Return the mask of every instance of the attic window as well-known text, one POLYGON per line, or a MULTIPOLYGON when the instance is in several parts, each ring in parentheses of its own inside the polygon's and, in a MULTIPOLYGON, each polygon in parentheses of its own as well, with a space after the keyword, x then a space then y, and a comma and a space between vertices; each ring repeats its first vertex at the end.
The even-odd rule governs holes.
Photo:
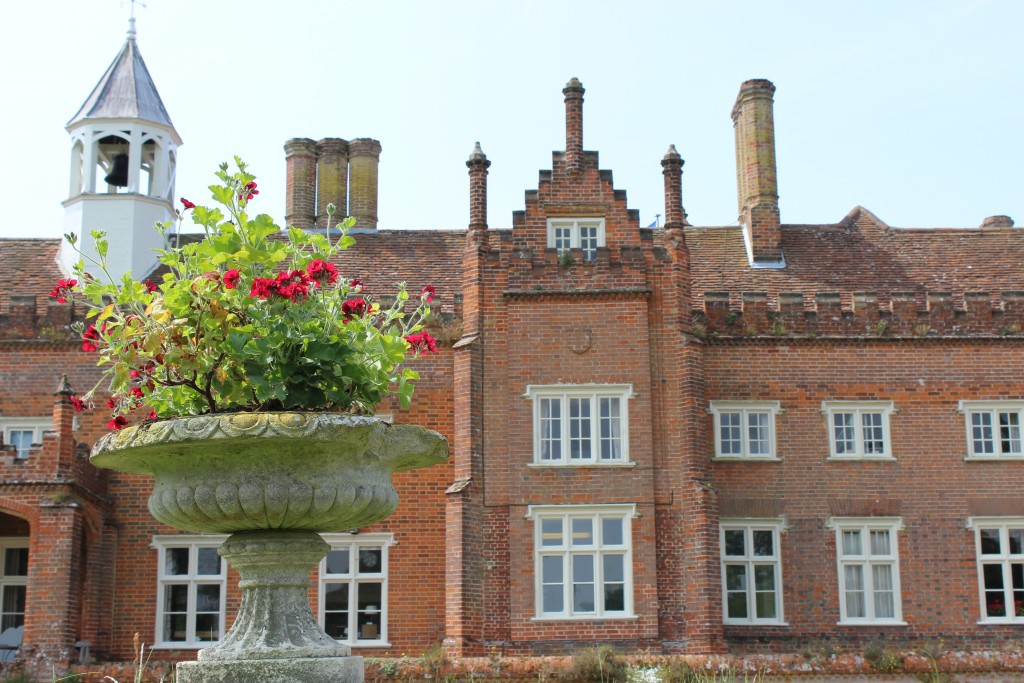
POLYGON ((547 225, 547 247, 556 249, 560 255, 572 249, 581 249, 583 261, 595 261, 598 247, 605 247, 605 222, 603 218, 571 218, 567 219, 549 219, 547 225))

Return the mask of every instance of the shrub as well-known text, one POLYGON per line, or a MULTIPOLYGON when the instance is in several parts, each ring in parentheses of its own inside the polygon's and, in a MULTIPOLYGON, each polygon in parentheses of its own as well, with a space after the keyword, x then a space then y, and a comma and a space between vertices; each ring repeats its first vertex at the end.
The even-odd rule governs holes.
POLYGON ((587 648, 576 652, 567 671, 562 675, 565 681, 596 683, 625 683, 627 676, 628 667, 625 662, 611 646, 603 645, 596 648, 587 648))

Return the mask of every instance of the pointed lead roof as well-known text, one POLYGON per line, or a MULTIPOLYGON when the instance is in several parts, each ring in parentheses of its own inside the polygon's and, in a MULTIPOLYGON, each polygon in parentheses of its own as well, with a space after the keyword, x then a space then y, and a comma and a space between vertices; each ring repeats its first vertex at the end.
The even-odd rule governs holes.
POLYGON ((76 115, 68 122, 68 126, 85 119, 96 118, 137 118, 174 128, 136 44, 135 19, 130 18, 126 43, 97 84, 76 115))

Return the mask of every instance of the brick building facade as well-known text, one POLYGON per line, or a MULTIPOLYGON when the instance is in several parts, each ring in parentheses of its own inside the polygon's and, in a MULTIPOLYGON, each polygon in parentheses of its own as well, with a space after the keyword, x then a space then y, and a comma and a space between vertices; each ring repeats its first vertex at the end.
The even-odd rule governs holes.
MULTIPOLYGON (((330 632, 368 656, 416 653, 439 641, 457 655, 559 653, 586 642, 659 652, 784 651, 821 639, 989 643, 1020 638, 1024 624, 1024 334, 1024 233, 1004 216, 989 217, 978 229, 894 229, 860 206, 836 224, 787 225, 779 219, 770 82, 743 83, 732 112, 736 137, 739 221, 734 226, 690 226, 682 202, 682 159, 672 146, 662 160, 666 225, 646 229, 583 140, 583 87, 575 78, 565 86, 566 142, 505 230, 487 226, 487 159, 478 145, 469 158, 469 228, 449 231, 376 231, 377 165, 382 145, 371 139, 290 140, 286 145, 288 223, 315 230, 329 200, 358 218, 357 246, 344 254, 338 269, 384 291, 395 281, 436 285, 440 310, 432 329, 445 343, 439 354, 417 361, 422 378, 412 408, 379 407, 395 421, 423 424, 449 436, 453 456, 447 465, 395 476, 402 503, 394 517, 366 529, 327 537, 334 550, 311 579, 310 603, 330 632)), ((168 659, 184 658, 224 632, 237 606, 236 577, 212 555, 218 539, 183 534, 152 521, 145 507, 151 484, 146 478, 92 469, 87 448, 103 431, 102 409, 74 416, 68 387, 86 392, 99 375, 68 326, 83 310, 47 299, 61 273, 58 240, 0 240, 0 271, 20 288, 0 291, 0 418, 5 444, 0 460, 1 627, 25 626, 21 657, 69 658, 84 640, 96 656, 129 660, 135 632, 168 659)))

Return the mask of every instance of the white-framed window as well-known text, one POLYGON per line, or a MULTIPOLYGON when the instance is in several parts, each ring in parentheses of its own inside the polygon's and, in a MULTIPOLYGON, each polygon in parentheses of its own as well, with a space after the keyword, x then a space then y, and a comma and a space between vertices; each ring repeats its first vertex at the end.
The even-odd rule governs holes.
POLYGON ((612 505, 567 505, 529 506, 527 518, 534 522, 534 534, 536 614, 538 619, 563 619, 628 618, 633 617, 631 543, 631 519, 636 516, 636 506, 632 504, 612 505))
POLYGON ((783 610, 780 535, 783 521, 772 519, 723 519, 720 524, 720 532, 723 602, 723 621, 727 624, 784 624, 783 610))
POLYGON ((605 246, 605 218, 552 218, 547 221, 547 247, 556 249, 560 253, 573 249, 581 249, 584 261, 596 261, 597 248, 605 246))
POLYGON ((52 417, 30 417, 26 418, 0 418, 0 427, 3 433, 3 444, 16 446, 16 456, 19 460, 29 457, 29 449, 32 444, 41 444, 43 436, 43 432, 52 428, 52 417))
POLYGON ((28 537, 1 537, 0 542, 0 560, 2 560, 0 579, 0 633, 8 629, 23 626, 25 619, 28 567, 28 550, 29 541, 28 537))
POLYGON ((228 536, 201 535, 155 536, 154 545, 158 552, 158 585, 156 639, 155 646, 165 648, 187 648, 204 647, 223 638, 225 627, 226 564, 216 551, 228 536))
POLYGON ((840 613, 840 624, 903 624, 902 617, 897 531, 903 529, 902 518, 832 518, 829 523, 836 533, 840 613))
POLYGON ((1024 623, 1024 518, 972 518, 967 525, 975 531, 979 584, 981 622, 986 623, 1024 623))
POLYGON ((525 396, 533 401, 533 427, 534 463, 540 465, 582 465, 623 464, 629 462, 628 400, 633 396, 632 385, 596 385, 570 385, 528 386, 525 396))
POLYGON ((968 450, 968 459, 1024 459, 1024 442, 1021 429, 1024 422, 1024 400, 992 401, 965 401, 959 401, 959 410, 965 415, 968 450))
POLYGON ((890 423, 890 416, 894 410, 893 401, 825 401, 822 405, 822 411, 826 416, 831 458, 840 459, 893 459, 891 446, 890 423))
POLYGON ((394 543, 393 534, 321 534, 332 548, 320 563, 318 617, 321 625, 329 635, 339 641, 355 646, 387 646, 387 607, 388 549, 394 543))
POLYGON ((777 459, 775 432, 775 417, 780 411, 779 401, 712 401, 709 406, 714 418, 715 442, 715 456, 721 458, 760 459, 773 460, 777 459))

